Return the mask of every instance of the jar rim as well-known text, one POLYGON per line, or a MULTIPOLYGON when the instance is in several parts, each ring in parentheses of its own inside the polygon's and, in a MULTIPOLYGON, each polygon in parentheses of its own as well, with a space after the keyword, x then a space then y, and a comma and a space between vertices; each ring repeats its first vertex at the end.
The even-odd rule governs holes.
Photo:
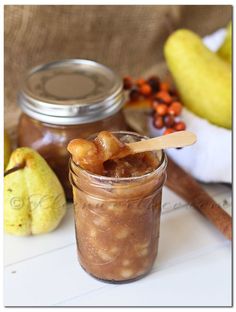
POLYGON ((22 88, 18 94, 18 102, 23 112, 31 117, 43 122, 54 124, 69 125, 83 124, 100 120, 111 116, 120 110, 124 103, 124 96, 122 80, 112 69, 102 64, 90 60, 80 59, 65 59, 37 66, 28 71, 22 88), (75 79, 73 86, 70 86, 69 79, 75 79), (62 88, 60 79, 64 79, 62 88), (85 91, 85 84, 87 83, 87 91, 85 91), (59 92, 57 95, 49 92, 59 92), (64 92, 72 92, 71 95, 64 92), (72 87, 76 84, 76 87, 72 87))
MULTIPOLYGON (((88 171, 84 169, 78 165, 73 161, 72 157, 70 157, 69 164, 69 168, 72 173, 76 176, 77 176, 75 172, 73 170, 71 166, 72 162, 81 172, 85 174, 89 177, 99 180, 101 182, 108 182, 108 181, 112 183, 127 182, 137 182, 143 180, 141 179, 151 178, 151 177, 159 174, 160 172, 165 171, 168 162, 166 154, 164 150, 160 150, 162 154, 161 157, 159 166, 154 170, 143 175, 132 177, 112 177, 99 175, 88 171)), ((138 133, 130 131, 111 131, 112 134, 118 134, 131 135, 144 139, 149 139, 149 137, 147 136, 142 135, 138 133)), ((95 135, 97 134, 92 134, 94 135, 89 136, 89 138, 95 135)))

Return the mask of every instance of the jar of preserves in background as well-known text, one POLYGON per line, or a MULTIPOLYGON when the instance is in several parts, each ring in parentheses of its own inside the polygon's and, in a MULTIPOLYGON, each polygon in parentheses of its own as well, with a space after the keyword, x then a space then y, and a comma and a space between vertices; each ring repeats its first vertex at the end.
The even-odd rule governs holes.
POLYGON ((46 160, 55 172, 60 180, 64 188, 68 199, 72 198, 71 188, 68 177, 68 165, 69 155, 66 148, 70 140, 80 137, 84 138, 94 133, 104 130, 126 130, 126 125, 122 111, 122 107, 124 102, 123 85, 122 81, 112 70, 105 66, 89 60, 69 59, 38 66, 34 68, 28 73, 18 97, 18 102, 23 112, 19 120, 18 133, 18 145, 31 147, 39 152, 46 160))
MULTIPOLYGON (((167 160, 164 151, 159 151, 155 153, 155 157, 158 161, 159 165, 147 174, 139 175, 141 169, 137 166, 137 176, 117 177, 103 176, 97 175, 83 169, 79 166, 71 159, 70 164, 70 179, 73 187, 75 227, 79 260, 83 268, 89 273, 97 278, 108 281, 115 282, 121 282, 133 280, 142 277, 150 271, 156 258, 158 246, 162 192, 162 188, 166 178, 166 172, 167 160)), ((140 135, 129 132, 115 132, 116 136, 124 142, 137 141, 147 138, 140 135)), ((124 170, 126 165, 124 160, 124 170)))

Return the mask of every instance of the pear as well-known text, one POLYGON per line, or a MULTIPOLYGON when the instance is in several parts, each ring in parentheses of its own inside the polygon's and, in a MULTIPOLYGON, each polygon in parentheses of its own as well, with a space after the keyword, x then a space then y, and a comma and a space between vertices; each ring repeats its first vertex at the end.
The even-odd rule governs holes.
POLYGON ((219 57, 216 53, 211 52, 202 42, 201 38, 193 32, 184 29, 180 29, 173 33, 167 40, 164 47, 164 52, 168 67, 173 77, 183 104, 189 109, 197 115, 208 120, 212 123, 225 128, 231 128, 231 110, 232 106, 231 93, 231 72, 230 65, 219 57))
POLYGON ((4 171, 6 167, 10 158, 11 150, 11 144, 9 136, 6 130, 4 130, 4 171))
POLYGON ((57 227, 65 214, 66 210, 66 202, 64 192, 59 180, 43 158, 37 152, 30 148, 23 147, 15 150, 12 154, 5 172, 4 183, 4 228, 7 233, 20 236, 45 233, 52 231, 57 227))
POLYGON ((228 25, 226 30, 226 34, 225 39, 223 43, 217 52, 219 56, 226 60, 227 62, 232 63, 232 25, 231 21, 228 25))

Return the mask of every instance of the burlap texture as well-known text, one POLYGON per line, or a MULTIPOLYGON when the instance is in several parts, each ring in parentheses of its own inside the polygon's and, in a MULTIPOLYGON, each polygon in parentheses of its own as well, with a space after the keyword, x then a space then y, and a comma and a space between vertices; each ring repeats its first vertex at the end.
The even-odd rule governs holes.
POLYGON ((31 5, 27 6, 5 6, 4 13, 5 35, 4 39, 5 79, 5 128, 14 129, 20 112, 16 105, 16 96, 26 71, 33 66, 54 60, 66 58, 85 58, 95 60, 109 66, 122 75, 127 74, 139 76, 144 71, 156 64, 163 68, 163 55, 162 50, 163 44, 168 35, 174 30, 181 27, 187 27, 202 35, 208 34, 220 27, 224 27, 231 18, 232 6, 118 6, 50 6, 31 5))

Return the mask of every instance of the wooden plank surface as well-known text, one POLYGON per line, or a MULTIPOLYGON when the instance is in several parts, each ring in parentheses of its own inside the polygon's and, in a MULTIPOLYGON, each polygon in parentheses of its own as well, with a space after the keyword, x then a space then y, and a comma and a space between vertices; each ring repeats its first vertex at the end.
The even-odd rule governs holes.
MULTIPOLYGON (((207 220, 169 189, 164 188, 163 197, 163 208, 161 222, 159 253, 152 271, 147 277, 131 284, 119 285, 106 284, 91 277, 82 270, 77 260, 72 207, 68 207, 68 212, 65 219, 59 228, 52 233, 35 237, 19 238, 6 235, 5 240, 5 306, 39 306, 46 305, 53 306, 57 305, 66 306, 86 306, 147 305, 151 306, 168 305, 231 305, 231 244, 207 220)), ((223 205, 226 211, 230 213, 231 201, 231 190, 228 186, 215 184, 206 186, 206 190, 213 196, 217 202, 223 205)))

